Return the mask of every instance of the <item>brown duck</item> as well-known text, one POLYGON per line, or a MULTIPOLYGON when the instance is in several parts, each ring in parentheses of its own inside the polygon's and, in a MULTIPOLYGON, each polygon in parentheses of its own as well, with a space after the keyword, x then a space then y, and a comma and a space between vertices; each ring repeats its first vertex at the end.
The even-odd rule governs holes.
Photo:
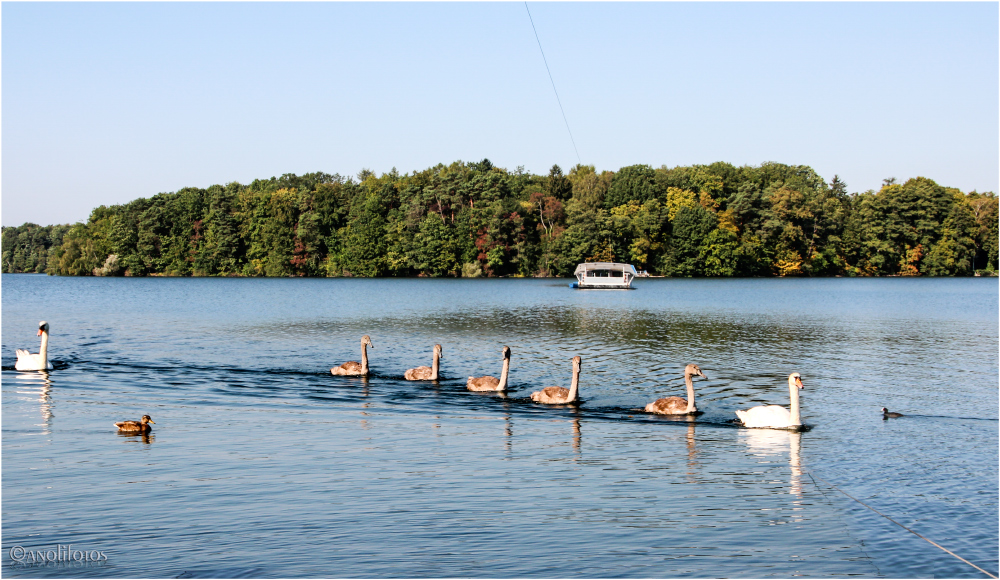
POLYGON ((141 421, 134 421, 130 420, 114 423, 120 432, 141 434, 148 433, 151 431, 150 423, 156 424, 149 415, 143 415, 141 421))

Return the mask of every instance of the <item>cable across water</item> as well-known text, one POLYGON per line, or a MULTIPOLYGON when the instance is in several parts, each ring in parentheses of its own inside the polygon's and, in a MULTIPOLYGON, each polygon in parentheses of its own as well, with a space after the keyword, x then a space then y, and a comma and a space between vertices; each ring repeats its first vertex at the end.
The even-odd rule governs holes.
POLYGON ((810 470, 807 470, 810 476, 814 478, 818 478, 831 487, 870 510, 909 532, 969 565, 990 577, 996 579, 997 576, 985 570, 953 552, 900 523, 851 495, 837 486, 827 481, 810 470))

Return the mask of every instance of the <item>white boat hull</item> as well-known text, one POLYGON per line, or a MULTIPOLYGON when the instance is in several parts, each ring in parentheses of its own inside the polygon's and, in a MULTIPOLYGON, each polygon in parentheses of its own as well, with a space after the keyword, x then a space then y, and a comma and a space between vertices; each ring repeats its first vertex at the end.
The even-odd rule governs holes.
POLYGON ((570 284, 570 288, 583 289, 621 289, 628 290, 635 289, 629 284, 591 284, 576 282, 570 284))
POLYGON ((637 273, 633 266, 628 264, 604 262, 584 263, 578 265, 574 273, 578 282, 571 283, 569 287, 580 289, 616 289, 625 290, 632 289, 631 284, 637 273))

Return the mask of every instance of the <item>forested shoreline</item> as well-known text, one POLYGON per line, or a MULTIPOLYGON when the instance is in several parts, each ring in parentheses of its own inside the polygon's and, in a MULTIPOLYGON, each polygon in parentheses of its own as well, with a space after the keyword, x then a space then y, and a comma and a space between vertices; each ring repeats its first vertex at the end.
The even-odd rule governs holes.
POLYGON ((503 169, 487 161, 444 164, 401 176, 395 169, 379 176, 365 169, 356 178, 317 173, 185 189, 93 210, 86 224, 4 227, 2 233, 2 269, 4 273, 41 272, 56 275, 136 276, 569 276, 580 261, 625 261, 656 276, 965 276, 998 272, 998 199, 994 193, 964 193, 919 176, 900 183, 888 178, 879 190, 852 194, 836 175, 828 183, 809 167, 769 163, 738 167, 724 162, 669 168, 635 164, 613 172, 579 164, 566 173, 554 165, 547 176, 503 169))

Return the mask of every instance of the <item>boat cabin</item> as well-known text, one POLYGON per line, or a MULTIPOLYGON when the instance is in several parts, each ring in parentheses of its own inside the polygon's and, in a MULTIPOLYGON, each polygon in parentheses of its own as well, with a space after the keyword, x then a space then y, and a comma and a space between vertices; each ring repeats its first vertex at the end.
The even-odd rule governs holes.
POLYGON ((606 262, 580 263, 574 272, 577 282, 571 283, 570 287, 584 289, 631 289, 631 281, 637 276, 637 272, 631 264, 606 262))

